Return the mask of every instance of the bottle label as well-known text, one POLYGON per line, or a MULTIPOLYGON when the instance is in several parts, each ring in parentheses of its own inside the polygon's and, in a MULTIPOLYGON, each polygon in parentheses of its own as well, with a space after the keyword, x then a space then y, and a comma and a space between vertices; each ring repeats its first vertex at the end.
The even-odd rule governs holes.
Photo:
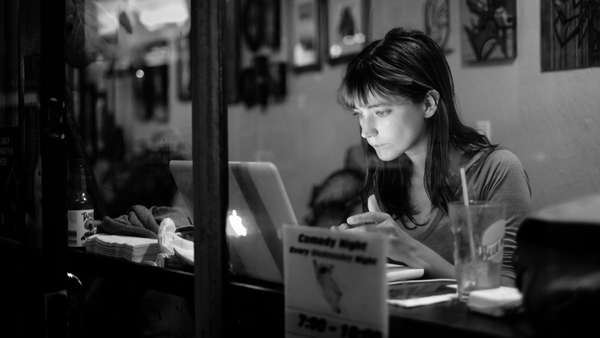
POLYGON ((94 209, 86 209, 84 210, 67 210, 68 230, 68 245, 71 247, 83 247, 86 243, 87 237, 93 234, 94 209))

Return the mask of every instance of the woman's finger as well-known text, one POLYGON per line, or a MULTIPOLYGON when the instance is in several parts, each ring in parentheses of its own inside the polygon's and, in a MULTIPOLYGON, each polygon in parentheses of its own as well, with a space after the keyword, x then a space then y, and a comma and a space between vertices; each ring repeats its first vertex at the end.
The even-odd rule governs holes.
POLYGON ((377 203, 377 199, 376 199, 375 195, 370 195, 368 199, 368 210, 372 212, 381 212, 381 211, 377 203))
POLYGON ((350 228, 347 223, 343 223, 338 226, 331 226, 330 229, 332 231, 344 231, 349 229, 350 228))
POLYGON ((383 222, 391 218, 388 214, 380 212, 374 212, 370 211, 365 213, 351 216, 347 218, 347 224, 351 227, 370 224, 375 224, 383 222))

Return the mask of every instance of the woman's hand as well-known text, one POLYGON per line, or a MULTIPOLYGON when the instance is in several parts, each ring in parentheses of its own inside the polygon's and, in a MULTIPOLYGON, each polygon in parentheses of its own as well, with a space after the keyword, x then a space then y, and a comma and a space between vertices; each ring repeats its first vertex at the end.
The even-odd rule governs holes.
POLYGON ((381 212, 377 204, 376 196, 371 195, 368 200, 368 212, 352 216, 347 219, 347 223, 331 227, 332 231, 372 232, 384 233, 389 239, 390 245, 390 251, 387 256, 394 260, 402 262, 412 267, 423 267, 418 257, 417 253, 422 244, 411 237, 404 230, 400 228, 389 214, 381 212))
POLYGON ((394 261, 402 262, 408 266, 414 268, 423 268, 425 271, 425 278, 454 278, 454 267, 438 254, 425 245, 411 237, 402 227, 398 226, 396 222, 389 214, 381 212, 377 204, 375 196, 371 195, 368 200, 368 208, 369 212, 352 216, 347 219, 347 223, 331 227, 332 231, 374 232, 381 233, 387 236, 390 244, 387 256, 394 261))

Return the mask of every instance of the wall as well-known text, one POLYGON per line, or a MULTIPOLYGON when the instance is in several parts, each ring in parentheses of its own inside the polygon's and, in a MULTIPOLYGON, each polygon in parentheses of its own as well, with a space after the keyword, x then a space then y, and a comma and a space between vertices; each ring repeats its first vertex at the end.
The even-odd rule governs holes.
MULTIPOLYGON (((492 140, 508 147, 520 157, 529 175, 533 191, 533 207, 534 211, 546 206, 586 195, 600 192, 600 98, 598 94, 600 90, 600 68, 591 68, 579 70, 542 73, 540 57, 540 1, 517 1, 517 57, 511 64, 488 67, 473 67, 461 64, 459 53, 452 54, 449 59, 455 78, 457 94, 465 120, 472 122, 479 120, 491 120, 492 140)), ((458 6, 452 6, 452 27, 458 27, 458 6)), ((451 44, 459 51, 458 37, 454 35, 451 44)))
MULTIPOLYGON (((353 116, 339 107, 335 100, 336 92, 340 82, 342 66, 332 67, 323 61, 321 71, 294 74, 289 68, 287 74, 287 99, 282 103, 269 104, 265 109, 256 106, 248 109, 242 104, 230 106, 228 114, 229 124, 229 159, 234 160, 264 160, 274 162, 279 170, 287 192, 299 222, 303 221, 308 212, 308 204, 312 186, 321 182, 328 175, 335 170, 343 167, 343 159, 347 148, 360 142, 358 124, 353 116)), ((282 43, 279 51, 271 54, 271 60, 289 60, 289 38, 291 29, 289 20, 282 16, 282 43)), ((289 12, 288 1, 282 1, 282 14, 289 12)), ((248 54, 245 50, 243 64, 249 64, 248 54)))
MULTIPOLYGON (((512 150, 520 157, 531 179, 534 212, 545 206, 600 191, 600 88, 600 69, 594 68, 571 71, 541 73, 540 60, 540 0, 517 1, 517 58, 510 63, 475 66, 462 64, 460 56, 459 15, 458 1, 451 0, 451 35, 448 47, 454 51, 447 56, 454 75, 458 100, 465 122, 474 125, 477 120, 490 120, 492 141, 500 143, 512 150)), ((288 73, 288 94, 285 103, 269 105, 266 110, 256 107, 247 110, 242 104, 229 106, 229 157, 233 160, 270 160, 278 166, 293 206, 300 222, 306 214, 312 185, 321 181, 334 170, 342 167, 345 150, 360 141, 357 121, 335 103, 335 92, 339 84, 342 67, 331 67, 324 62, 322 71, 302 74, 288 73)), ((422 17, 424 1, 372 0, 372 37, 379 38, 392 26, 403 25, 424 29, 422 17)), ((189 113, 174 110, 171 123, 184 135, 189 135, 189 113)), ((282 33, 283 41, 279 58, 287 59, 289 22, 284 16, 282 33)), ((281 13, 287 13, 286 0, 281 13)))

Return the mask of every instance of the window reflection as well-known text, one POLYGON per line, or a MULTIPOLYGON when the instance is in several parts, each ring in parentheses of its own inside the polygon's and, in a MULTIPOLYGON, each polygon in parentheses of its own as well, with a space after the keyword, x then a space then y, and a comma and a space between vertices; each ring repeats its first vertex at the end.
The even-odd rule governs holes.
MULTIPOLYGON (((183 238, 171 236, 174 228, 183 231, 188 249, 193 238, 190 223, 169 168, 170 160, 191 160, 191 100, 181 97, 179 86, 182 74, 177 65, 185 61, 189 75, 189 45, 182 50, 180 40, 190 34, 189 0, 67 0, 67 49, 68 81, 72 102, 70 109, 77 131, 73 140, 84 151, 70 153, 70 158, 83 155, 89 168, 88 178, 95 186, 95 218, 98 223, 97 232, 115 235, 157 238, 159 225, 164 218, 170 218, 174 224, 164 236, 170 246, 176 245, 183 238)), ((176 296, 180 290, 164 293, 116 279, 105 279, 92 275, 79 275, 86 289, 86 306, 83 319, 86 328, 92 328, 83 334, 88 337, 146 333, 152 336, 181 334, 187 336, 194 336, 193 309, 193 298, 176 296)), ((165 267, 186 272, 193 272, 193 265, 166 258, 159 261, 156 251, 154 257, 140 264, 161 264, 165 267)), ((165 290, 169 289, 169 281, 165 281, 165 290)))
POLYGON ((70 80, 74 101, 73 112, 100 194, 100 217, 106 216, 115 218, 125 214, 133 205, 142 205, 146 207, 178 205, 177 190, 168 167, 170 159, 191 159, 191 101, 182 99, 178 93, 177 64, 190 57, 183 56, 179 45, 181 38, 189 35, 189 3, 184 0, 159 1, 151 0, 88 0, 67 2, 67 22, 72 29, 68 38, 67 61, 72 70, 70 80))
POLYGON ((18 159, 21 151, 20 142, 21 136, 19 131, 18 100, 18 32, 16 26, 16 5, 3 2, 0 8, 0 20, 2 24, 0 28, 0 192, 0 236, 12 239, 17 239, 17 213, 18 193, 17 189, 18 177, 18 159))

